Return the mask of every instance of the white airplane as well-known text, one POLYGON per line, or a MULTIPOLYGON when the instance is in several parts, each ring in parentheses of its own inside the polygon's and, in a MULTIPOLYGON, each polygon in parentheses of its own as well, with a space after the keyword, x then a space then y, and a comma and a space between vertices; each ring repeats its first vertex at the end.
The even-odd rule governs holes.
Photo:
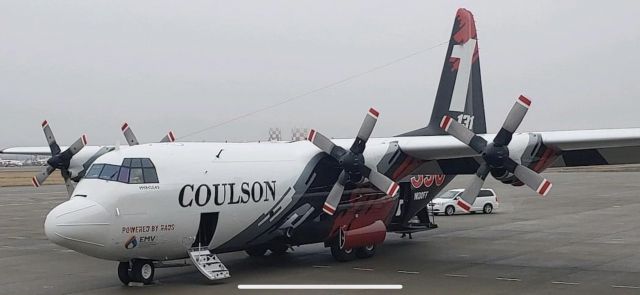
POLYGON ((22 161, 16 160, 4 160, 0 159, 0 166, 3 167, 21 167, 24 165, 22 161))
MULTIPOLYGON (((640 128, 515 133, 532 102, 523 95, 517 99, 498 134, 476 134, 472 131, 473 119, 463 115, 454 120, 447 114, 436 119, 442 129, 452 135, 407 135, 385 138, 369 138, 379 116, 375 109, 369 109, 356 138, 331 140, 314 129, 309 132, 308 141, 251 143, 175 142, 152 143, 118 147, 87 146, 85 136, 63 151, 57 145, 48 124, 42 124, 51 148, 9 148, 1 153, 53 155, 46 169, 34 179, 34 185, 39 185, 56 169, 61 169, 69 185, 71 198, 53 209, 45 220, 45 233, 52 242, 90 256, 119 262, 117 274, 123 283, 152 283, 156 267, 166 267, 170 261, 190 258, 199 271, 210 279, 229 278, 229 272, 215 254, 243 250, 251 256, 262 256, 268 250, 275 254, 285 253, 289 247, 323 242, 337 261, 371 257, 384 239, 399 205, 398 182, 411 175, 442 175, 475 174, 475 178, 458 201, 460 208, 469 208, 489 173, 507 184, 525 184, 541 195, 546 195, 553 185, 538 173, 549 167, 562 167, 640 163, 640 128), (80 180, 75 188, 70 184, 72 179, 80 180)), ((476 32, 471 13, 461 8, 457 14, 443 72, 452 71, 465 86, 470 86, 468 76, 477 58, 476 32)), ((462 96, 462 107, 469 98, 470 87, 460 88, 456 82, 448 98, 450 110, 462 96)))

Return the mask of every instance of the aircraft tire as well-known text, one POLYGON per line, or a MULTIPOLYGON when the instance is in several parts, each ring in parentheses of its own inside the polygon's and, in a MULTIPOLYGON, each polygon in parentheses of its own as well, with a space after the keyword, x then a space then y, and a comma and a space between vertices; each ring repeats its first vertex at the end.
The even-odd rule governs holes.
POLYGON ((141 260, 135 259, 137 260, 133 260, 133 264, 131 270, 131 276, 133 279, 132 281, 143 283, 144 285, 148 285, 152 283, 154 278, 155 268, 152 261, 148 260, 141 260))
POLYGON ((119 262, 118 267, 118 277, 121 282, 126 286, 128 286, 131 281, 131 279, 129 267, 129 262, 119 262))
POLYGON ((245 252, 251 257, 261 257, 265 256, 267 250, 269 250, 266 247, 262 246, 257 246, 247 249, 245 252))
POLYGON ((369 258, 374 256, 376 252, 376 245, 368 245, 370 246, 361 247, 356 249, 355 254, 357 258, 364 259, 369 258))
POLYGON ((336 261, 343 262, 351 261, 351 260, 355 259, 355 251, 352 249, 340 249, 339 244, 335 244, 331 246, 331 253, 333 257, 336 261))

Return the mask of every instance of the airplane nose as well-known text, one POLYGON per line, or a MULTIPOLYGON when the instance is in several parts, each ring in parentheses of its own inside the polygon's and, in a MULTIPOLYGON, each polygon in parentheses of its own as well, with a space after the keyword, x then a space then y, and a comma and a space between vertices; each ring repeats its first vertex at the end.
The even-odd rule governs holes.
POLYGON ((49 240, 58 245, 84 253, 92 252, 104 247, 107 241, 109 222, 109 217, 105 209, 99 204, 84 197, 74 197, 51 210, 47 216, 45 221, 44 228, 45 233, 49 240))

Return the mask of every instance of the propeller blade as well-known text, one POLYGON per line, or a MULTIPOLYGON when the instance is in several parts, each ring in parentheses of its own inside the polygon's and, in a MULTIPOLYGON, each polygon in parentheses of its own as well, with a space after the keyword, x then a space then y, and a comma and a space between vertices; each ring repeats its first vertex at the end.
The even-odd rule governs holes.
POLYGON ((173 132, 174 131, 169 131, 167 135, 165 137, 164 136, 160 142, 164 143, 165 142, 175 142, 176 138, 173 132))
POLYGON ((323 211, 329 215, 333 215, 334 214, 343 194, 344 190, 344 186, 346 182, 346 174, 343 170, 337 181, 332 188, 323 206, 323 211))
POLYGON ((129 146, 134 146, 139 144, 139 142, 133 132, 129 126, 127 122, 125 122, 121 127, 121 129, 126 140, 129 146))
POLYGON ((48 165, 43 169, 36 175, 32 178, 32 183, 34 187, 38 187, 41 186, 48 177, 50 175, 55 171, 55 168, 49 165, 48 165))
POLYGON ((479 168, 474 176, 473 180, 470 184, 461 195, 457 201, 457 205, 461 208, 467 212, 469 212, 473 203, 479 194, 487 176, 488 176, 490 170, 487 164, 483 163, 479 168))
POLYGON ((379 113, 376 109, 370 108, 363 122, 356 138, 353 144, 350 149, 351 152, 359 154, 363 152, 365 148, 367 142, 377 122, 379 113))
POLYGON ((487 145, 487 141, 483 138, 478 136, 470 130, 460 123, 447 115, 443 117, 441 122, 440 127, 445 131, 459 140, 469 146, 475 151, 480 154, 482 153, 487 145))
POLYGON ((330 139, 318 132, 313 129, 311 129, 307 138, 311 142, 315 145, 320 149, 326 153, 337 159, 339 159, 346 152, 343 148, 338 146, 333 143, 330 139))
POLYGON ((65 178, 65 185, 69 196, 70 198, 73 194, 75 187, 71 180, 72 179, 67 178, 66 180, 65 178))
POLYGON ((517 130, 524 118, 531 104, 531 100, 521 95, 516 102, 510 111, 501 129, 496 136, 493 141, 495 145, 502 146, 508 145, 511 141, 513 133, 517 130))
POLYGON ((62 153, 66 153, 68 152, 72 156, 76 154, 83 148, 87 145, 88 141, 87 140, 87 136, 84 134, 77 140, 68 148, 62 153))
POLYGON ((54 156, 60 153, 62 151, 57 143, 52 131, 47 120, 42 121, 42 127, 49 146, 51 151, 51 155, 54 156))
POLYGON ((62 171, 61 169, 61 174, 65 182, 65 184, 68 194, 69 197, 72 197, 75 187, 72 182, 71 179, 71 174, 68 170, 64 169, 62 171))
POLYGON ((552 187, 552 183, 536 172, 530 169, 525 166, 518 164, 511 159, 506 160, 510 162, 508 167, 515 165, 515 169, 510 169, 518 179, 541 195, 545 197, 552 187))
POLYGON ((399 185, 395 182, 383 174, 377 171, 375 168, 367 167, 369 171, 368 174, 363 174, 368 178, 371 183, 379 189, 387 194, 388 196, 393 197, 397 193, 399 189, 399 185))

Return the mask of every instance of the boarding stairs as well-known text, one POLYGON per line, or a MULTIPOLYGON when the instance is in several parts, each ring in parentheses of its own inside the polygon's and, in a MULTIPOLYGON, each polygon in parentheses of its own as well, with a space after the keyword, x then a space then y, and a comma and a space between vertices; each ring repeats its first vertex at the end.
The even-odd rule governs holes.
POLYGON ((209 249, 204 247, 196 247, 188 249, 189 255, 193 263, 200 272, 206 277, 210 280, 218 280, 228 278, 230 277, 230 273, 226 267, 219 259, 215 254, 211 253, 209 249))

